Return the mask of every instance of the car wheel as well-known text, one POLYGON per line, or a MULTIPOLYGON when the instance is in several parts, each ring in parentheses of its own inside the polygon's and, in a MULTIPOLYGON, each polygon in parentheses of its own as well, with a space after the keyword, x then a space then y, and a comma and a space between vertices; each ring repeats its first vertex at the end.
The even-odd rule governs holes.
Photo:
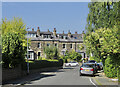
POLYGON ((95 77, 94 73, 92 76, 93 77, 95 77))
POLYGON ((69 66, 70 67, 71 67, 70 63, 69 66))
POLYGON ((79 72, 79 76, 82 76, 81 72, 80 74, 79 72))

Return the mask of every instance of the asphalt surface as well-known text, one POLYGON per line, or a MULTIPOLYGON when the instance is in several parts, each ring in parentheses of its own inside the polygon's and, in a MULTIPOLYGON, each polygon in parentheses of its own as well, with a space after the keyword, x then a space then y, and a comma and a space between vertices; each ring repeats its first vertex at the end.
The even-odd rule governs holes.
POLYGON ((23 85, 28 85, 26 86, 31 85, 93 85, 93 87, 96 87, 94 86, 96 85, 89 80, 94 77, 89 76, 79 76, 79 67, 64 67, 64 68, 57 71, 47 72, 40 73, 42 74, 42 77, 38 77, 31 81, 23 85))

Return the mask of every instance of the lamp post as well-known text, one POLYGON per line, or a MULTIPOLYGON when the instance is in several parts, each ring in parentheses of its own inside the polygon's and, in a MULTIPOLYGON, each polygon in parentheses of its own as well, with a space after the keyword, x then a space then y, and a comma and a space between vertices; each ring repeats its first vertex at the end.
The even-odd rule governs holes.
POLYGON ((27 28, 27 75, 29 75, 29 67, 28 56, 28 29, 30 28, 27 28))

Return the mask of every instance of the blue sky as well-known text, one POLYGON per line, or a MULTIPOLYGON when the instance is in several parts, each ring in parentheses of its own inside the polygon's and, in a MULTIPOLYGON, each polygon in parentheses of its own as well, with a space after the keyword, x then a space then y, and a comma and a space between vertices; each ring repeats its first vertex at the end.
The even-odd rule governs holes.
POLYGON ((69 29, 73 34, 76 30, 78 33, 82 33, 83 30, 85 30, 86 20, 88 13, 89 13, 88 2, 3 2, 2 5, 2 16, 3 18, 12 19, 15 15, 15 17, 19 17, 23 19, 24 22, 27 26, 28 27, 34 28, 36 31, 38 26, 39 26, 41 31, 47 31, 49 29, 51 31, 53 31, 54 26, 56 28, 58 33, 62 33, 63 29, 65 33, 69 33, 68 32, 69 29))

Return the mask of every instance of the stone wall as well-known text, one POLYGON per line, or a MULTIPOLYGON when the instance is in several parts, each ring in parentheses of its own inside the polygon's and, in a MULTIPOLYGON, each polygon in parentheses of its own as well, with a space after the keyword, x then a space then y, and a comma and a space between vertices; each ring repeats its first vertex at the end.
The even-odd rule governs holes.
POLYGON ((21 77, 22 76, 26 74, 24 73, 23 73, 20 66, 14 69, 8 69, 2 68, 2 80, 3 82, 9 80, 21 77))
MULTIPOLYGON (((57 43, 57 47, 58 47, 60 54, 62 54, 62 50, 66 50, 70 51, 73 50, 78 51, 79 50, 79 46, 80 46, 84 43, 82 42, 75 42, 77 43, 73 42, 66 42, 62 41, 64 42, 54 41, 31 41, 31 48, 34 52, 36 55, 35 57, 34 55, 34 59, 38 59, 38 52, 42 53, 41 54, 41 57, 45 57, 44 53, 43 50, 44 52, 44 47, 47 46, 48 42, 50 45, 57 43), (39 42, 41 44, 40 48, 37 47, 38 45, 39 42), (63 44, 66 44, 66 48, 63 48, 63 44), (70 44, 72 44, 72 48, 70 48, 70 44)), ((80 52, 85 52, 83 50, 80 52)))

